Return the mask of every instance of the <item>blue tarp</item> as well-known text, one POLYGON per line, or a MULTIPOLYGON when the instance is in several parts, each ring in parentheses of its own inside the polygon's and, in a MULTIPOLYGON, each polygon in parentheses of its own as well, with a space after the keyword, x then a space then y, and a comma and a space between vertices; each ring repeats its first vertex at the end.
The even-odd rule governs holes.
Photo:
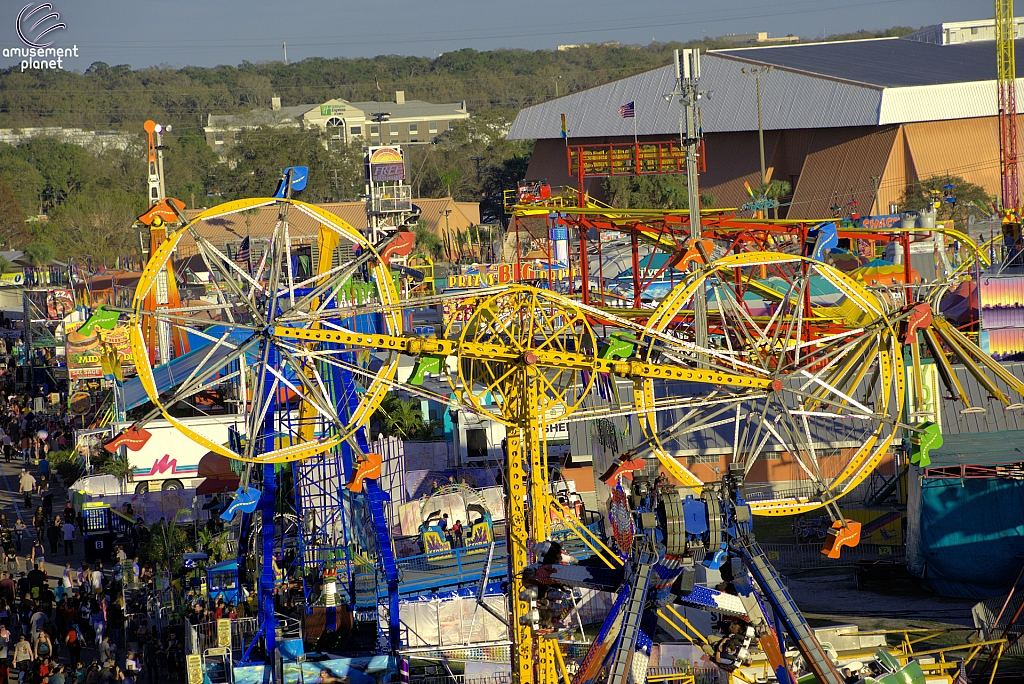
MULTIPOLYGON (((163 393, 187 379, 192 373, 206 358, 210 341, 198 335, 188 334, 190 352, 154 369, 154 379, 159 393, 163 393)), ((149 400, 140 380, 136 377, 125 382, 123 387, 125 410, 129 410, 145 403, 149 400)), ((205 364, 209 368, 217 367, 223 358, 233 351, 231 346, 221 345, 205 364)), ((251 336, 252 331, 241 329, 230 329, 229 340, 236 346, 251 336)), ((208 330, 207 334, 218 339, 223 335, 226 328, 218 326, 208 330)))
POLYGON ((922 478, 920 469, 912 468, 909 478, 907 561, 910 572, 921 578, 925 587, 945 596, 985 599, 1007 594, 1024 565, 1024 482, 1007 479, 976 479, 922 478))

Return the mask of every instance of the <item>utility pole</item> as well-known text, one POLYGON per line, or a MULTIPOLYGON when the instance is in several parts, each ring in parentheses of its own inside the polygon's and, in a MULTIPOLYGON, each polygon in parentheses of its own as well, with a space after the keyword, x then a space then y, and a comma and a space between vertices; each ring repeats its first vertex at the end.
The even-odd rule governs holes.
POLYGON ((774 66, 768 65, 757 67, 742 68, 741 72, 754 78, 756 86, 756 92, 757 114, 760 158, 761 185, 763 189, 767 182, 763 130, 762 107, 760 80, 762 76, 772 70, 774 66))
MULTIPOLYGON (((677 82, 676 90, 664 96, 667 101, 679 96, 683 117, 680 122, 680 137, 686 151, 686 169, 688 193, 690 232, 690 244, 695 246, 702 235, 701 204, 697 165, 697 158, 700 136, 696 123, 697 113, 697 102, 708 93, 699 89, 700 67, 700 56, 699 49, 684 49, 681 57, 678 48, 674 53, 677 82)), ((694 305, 694 327, 695 341, 698 347, 707 348, 708 340, 706 295, 702 287, 697 289, 694 305)))
POLYGON ((475 156, 469 159, 474 162, 475 166, 476 174, 476 179, 478 183, 481 182, 481 176, 482 178, 481 169, 481 164, 484 159, 483 157, 475 156))

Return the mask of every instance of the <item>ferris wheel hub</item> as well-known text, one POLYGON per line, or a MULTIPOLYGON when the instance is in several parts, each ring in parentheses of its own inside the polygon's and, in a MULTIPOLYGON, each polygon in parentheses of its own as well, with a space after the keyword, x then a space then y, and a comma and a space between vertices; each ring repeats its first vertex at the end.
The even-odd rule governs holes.
POLYGON ((777 379, 772 380, 770 387, 772 390, 777 392, 783 390, 783 383, 781 379, 775 378, 777 379))
POLYGON ((532 351, 526 351, 522 357, 523 363, 529 366, 535 366, 539 361, 539 356, 532 351))

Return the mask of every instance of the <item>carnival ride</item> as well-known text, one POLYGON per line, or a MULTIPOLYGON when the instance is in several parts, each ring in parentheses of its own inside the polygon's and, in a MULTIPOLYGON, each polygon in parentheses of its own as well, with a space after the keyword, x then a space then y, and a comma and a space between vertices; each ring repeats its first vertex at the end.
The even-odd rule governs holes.
MULTIPOLYGON (((859 524, 844 518, 837 502, 864 481, 884 456, 906 441, 919 463, 942 440, 922 402, 922 357, 931 357, 946 390, 970 411, 991 409, 969 404, 952 366, 963 363, 1006 411, 1024 407, 1024 385, 936 312, 945 284, 911 287, 910 243, 940 233, 962 246, 946 278, 966 278, 987 263, 986 251, 952 229, 859 228, 840 224, 737 219, 735 212, 703 211, 696 235, 687 212, 619 210, 536 182, 516 194, 515 222, 540 219, 550 249, 549 221, 575 231, 580 288, 556 295, 548 268, 548 290, 511 283, 443 296, 415 283, 402 299, 384 254, 413 210, 372 224, 375 243, 334 215, 293 198, 309 171, 297 166, 284 171, 276 197, 231 202, 189 217, 176 200, 157 198, 144 223, 158 230, 129 315, 140 381, 153 408, 131 428, 138 434, 158 414, 211 451, 245 464, 241 486, 227 516, 240 509, 258 590, 263 658, 274 659, 277 633, 272 591, 290 571, 302 576, 309 610, 316 604, 373 608, 380 650, 395 656, 403 648, 399 617, 402 579, 389 528, 388 495, 381 487, 382 457, 371 449, 364 429, 385 395, 396 388, 506 425, 506 546, 512 673, 516 682, 643 682, 658 617, 686 635, 676 603, 724 615, 720 635, 699 635, 715 663, 731 673, 758 641, 780 681, 794 681, 786 635, 812 677, 831 684, 843 681, 753 537, 751 515, 785 515, 823 509, 834 522, 823 552, 834 557, 859 541, 859 524), (627 451, 609 454, 602 479, 611 489, 608 540, 553 496, 545 437, 547 425, 632 415, 643 437, 627 451), (590 287, 592 255, 601 264, 601 239, 592 240, 592 230, 625 233, 633 247, 632 310, 610 309, 590 287), (226 215, 258 208, 276 209, 278 219, 259 258, 240 263, 215 247, 205 229, 226 215), (898 244, 906 257, 899 287, 871 288, 827 262, 841 239, 850 246, 898 244), (585 653, 567 661, 561 647, 573 586, 612 592, 617 598, 604 627, 585 653), (198 392, 216 388, 228 398, 238 419, 227 444, 215 443, 189 430, 171 411, 198 392), (406 309, 462 299, 474 301, 464 320, 452 321, 442 337, 410 335, 406 309), (190 242, 210 273, 206 296, 195 302, 174 297, 173 255, 190 242), (279 466, 291 463, 297 510, 293 569, 277 566, 288 535, 276 512, 279 466), (786 490, 748 486, 744 478, 771 460, 786 466, 786 490), (653 308, 643 308, 644 287, 669 270, 680 280, 653 308), (726 456, 726 475, 699 473, 686 458, 708 452, 726 456), (654 272, 644 273, 635 247, 643 240, 669 256, 654 272), (563 555, 564 530, 575 533, 592 556, 584 565, 563 555), (297 238, 290 224, 299 217, 320 226, 313 246, 297 238), (695 584, 695 564, 721 573, 725 585, 715 589, 695 584), (360 596, 357 567, 372 570, 369 605, 360 596), (447 381, 451 395, 428 389, 422 378, 429 372, 447 381), (399 379, 399 356, 417 359, 410 377, 399 379), (357 305, 348 294, 355 282, 373 294, 357 305)), ((421 538, 428 556, 457 552, 438 530, 428 498, 421 538)), ((492 566, 494 530, 484 505, 478 547, 490 550, 475 576, 484 588, 492 566)), ((886 662, 882 672, 918 681, 914 664, 886 662)), ((398 272, 431 264, 411 258, 398 272)), ((683 160, 677 148, 669 155, 676 172, 683 160)), ((257 658, 253 640, 242 659, 257 658)))
MULTIPOLYGON (((398 577, 374 469, 379 468, 358 431, 387 391, 396 387, 488 416, 509 428, 507 473, 509 570, 514 673, 519 682, 564 680, 569 670, 557 645, 558 613, 566 608, 564 587, 583 586, 616 592, 620 600, 587 656, 572 665, 576 681, 642 681, 653 617, 679 602, 733 617, 742 628, 709 647, 718 664, 730 669, 757 638, 775 666, 789 672, 780 635, 786 632, 819 682, 841 681, 751 535, 749 515, 781 515, 823 508, 835 519, 830 552, 856 543, 856 525, 843 519, 835 502, 865 478, 907 424, 902 349, 920 331, 930 353, 972 355, 978 368, 998 374, 967 338, 922 314, 921 304, 900 308, 827 264, 800 255, 747 251, 707 263, 702 254, 681 284, 643 319, 628 318, 546 291, 518 285, 489 288, 467 322, 441 339, 403 335, 402 306, 377 249, 335 216, 286 197, 231 203, 179 223, 147 267, 131 319, 138 358, 150 358, 143 332, 149 321, 209 340, 203 361, 173 387, 157 387, 151 368, 140 367, 140 376, 153 404, 174 423, 168 409, 202 388, 233 387, 238 407, 237 440, 210 450, 262 469, 261 509, 264 529, 273 528, 274 463, 313 462, 344 454, 341 472, 355 494, 349 505, 366 507, 375 542, 371 561, 386 580, 388 607, 397 618, 398 577), (574 521, 575 515, 552 498, 544 440, 545 424, 614 415, 637 414, 646 440, 613 463, 612 546, 574 521), (201 234, 204 220, 267 204, 278 208, 279 222, 255 272, 248 272, 213 248, 201 234), (210 265, 217 303, 145 309, 145 299, 174 248, 187 235, 210 265), (799 485, 787 492, 766 492, 748 502, 739 492, 743 476, 771 452, 787 454, 799 485), (610 568, 607 572, 550 562, 553 517, 574 529, 610 568), (317 272, 297 272, 287 220, 293 210, 321 223, 317 272), (715 439, 728 447, 730 471, 721 482, 703 482, 676 456, 715 439), (395 377, 399 353, 441 370, 452 357, 451 400, 395 377), (740 596, 692 585, 696 549, 702 549, 706 568, 727 569, 740 596), (358 274, 377 287, 377 301, 369 306, 351 307, 342 299, 346 283, 358 274), (696 343, 694 310, 697 293, 705 294, 708 343, 696 343), (326 256, 340 236, 359 248, 348 262, 333 266, 326 256), (655 483, 642 469, 651 454, 679 484, 655 483), (628 381, 634 390, 598 398, 597 385, 607 378, 628 381), (845 446, 823 453, 839 434, 845 446), (595 326, 617 331, 601 340, 595 326), (489 392, 495 404, 480 401, 489 392)), ((260 592, 265 605, 274 582, 274 535, 264 535, 260 592)), ((266 653, 274 651, 272 606, 263 615, 266 653)), ((399 650, 397 619, 390 624, 388 650, 399 650)), ((248 472, 243 490, 259 479, 248 472)), ((333 524, 322 520, 314 523, 321 532, 333 524)))

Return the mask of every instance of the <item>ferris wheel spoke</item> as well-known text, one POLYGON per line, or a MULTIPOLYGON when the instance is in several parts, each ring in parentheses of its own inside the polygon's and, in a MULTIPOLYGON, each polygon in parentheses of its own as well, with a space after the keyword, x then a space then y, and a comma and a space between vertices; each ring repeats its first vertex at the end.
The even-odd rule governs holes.
MULTIPOLYGON (((177 390, 168 398, 159 401, 164 406, 172 406, 191 397, 206 386, 208 382, 227 368, 236 360, 242 356, 253 343, 249 343, 233 351, 210 367, 204 369, 202 364, 195 369, 185 382, 179 385, 177 390)), ((224 379, 219 379, 215 384, 220 384, 224 379)), ((225 373, 225 377, 231 373, 225 373)))
MULTIPOLYGON (((214 266, 226 280, 235 282, 233 276, 249 285, 251 292, 264 292, 262 285, 225 254, 215 247, 205 238, 201 236, 193 229, 193 238, 200 249, 208 266, 214 266)), ((239 287, 239 292, 243 298, 247 298, 243 290, 239 287)))
POLYGON ((766 356, 761 352, 762 348, 767 341, 761 329, 736 298, 732 285, 722 280, 724 294, 734 313, 738 322, 736 328, 747 341, 747 347, 757 358, 759 367, 766 370, 766 356), (759 340, 753 338, 750 334, 750 328, 758 331, 759 340))
MULTIPOLYGON (((225 268, 219 251, 207 243, 204 238, 205 241, 196 243, 202 256, 208 265, 216 270, 222 281, 234 296, 236 304, 242 307, 248 315, 260 325, 265 325, 265 319, 250 300, 250 297, 233 277, 230 268, 225 268)), ((230 266, 237 268, 234 264, 230 266)))
POLYGON ((310 386, 305 383, 301 382, 302 374, 297 374, 295 378, 300 379, 300 383, 297 384, 288 379, 280 370, 273 368, 268 368, 267 371, 275 377, 275 387, 282 386, 290 390, 302 401, 308 404, 324 418, 329 422, 336 426, 338 422, 336 414, 328 408, 326 408, 322 405, 317 397, 314 397, 309 394, 310 386))
MULTIPOLYGON (((301 399, 309 404, 336 427, 340 427, 340 421, 322 384, 318 384, 307 375, 307 369, 287 350, 279 346, 277 350, 281 353, 284 364, 292 370, 296 378, 305 390, 304 392, 282 374, 279 375, 279 381, 289 386, 301 399)), ((311 373, 315 378, 320 379, 316 373, 311 373)))
POLYGON ((327 308, 330 303, 337 298, 338 292, 351 277, 364 265, 374 257, 373 253, 367 251, 355 260, 346 263, 300 283, 297 287, 301 287, 311 282, 318 281, 324 278, 324 282, 295 302, 288 313, 277 320, 286 322, 298 318, 304 319, 318 317, 325 312, 332 313, 338 310, 327 308), (316 309, 306 312, 307 308, 312 306, 318 299, 321 299, 316 309), (324 296, 329 292, 331 296, 324 296))

